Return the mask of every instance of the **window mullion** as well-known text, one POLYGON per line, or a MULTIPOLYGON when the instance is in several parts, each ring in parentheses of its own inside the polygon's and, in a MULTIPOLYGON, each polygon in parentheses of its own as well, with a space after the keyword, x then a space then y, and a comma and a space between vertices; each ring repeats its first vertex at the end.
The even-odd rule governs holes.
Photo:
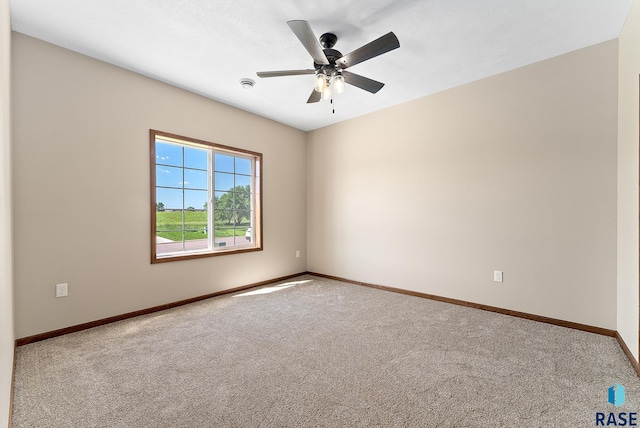
POLYGON ((256 221, 255 208, 255 203, 256 194, 255 196, 256 181, 255 176, 256 178, 256 163, 253 158, 251 161, 251 173, 250 190, 249 188, 250 194, 250 226, 252 230, 252 243, 256 243, 256 234, 255 236, 256 229, 255 225, 256 221))
POLYGON ((214 249, 215 225, 215 211, 216 207, 215 202, 215 186, 214 177, 215 165, 214 160, 215 158, 213 150, 208 150, 208 176, 209 196, 208 194, 209 201, 208 205, 209 209, 207 214, 208 218, 208 249, 214 249))
POLYGON ((235 166, 236 160, 234 156, 233 161, 233 184, 231 189, 232 195, 232 221, 233 219, 232 228, 232 233, 233 245, 237 244, 236 243, 236 231, 238 219, 238 216, 236 194, 237 189, 236 186, 237 185, 236 180, 236 170, 235 166))
POLYGON ((184 185, 185 179, 185 167, 184 158, 185 152, 184 147, 181 147, 182 155, 182 178, 181 183, 182 191, 182 247, 183 251, 186 251, 186 240, 185 229, 186 225, 185 218, 185 183, 184 185))

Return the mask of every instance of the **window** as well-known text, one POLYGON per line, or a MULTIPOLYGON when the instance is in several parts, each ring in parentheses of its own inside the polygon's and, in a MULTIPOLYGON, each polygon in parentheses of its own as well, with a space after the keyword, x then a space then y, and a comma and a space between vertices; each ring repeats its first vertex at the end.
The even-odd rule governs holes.
POLYGON ((261 215, 261 154, 153 130, 150 130, 151 176, 151 258, 152 263, 262 250, 261 215))

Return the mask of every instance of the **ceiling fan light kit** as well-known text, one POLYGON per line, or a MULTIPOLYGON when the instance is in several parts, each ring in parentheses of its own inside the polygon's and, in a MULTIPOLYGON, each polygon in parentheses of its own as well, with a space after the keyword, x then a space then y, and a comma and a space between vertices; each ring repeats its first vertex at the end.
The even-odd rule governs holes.
POLYGON ((326 77, 325 75, 321 73, 317 73, 316 76, 316 84, 314 89, 318 92, 322 92, 325 89, 326 85, 326 77))
POLYGON ((332 79, 334 80, 333 84, 334 86, 335 92, 339 94, 343 92, 344 91, 345 83, 344 76, 341 75, 343 74, 338 74, 332 79))
POLYGON ((307 21, 301 20, 295 20, 286 22, 314 60, 314 69, 273 71, 258 72, 257 75, 262 78, 314 74, 315 78, 314 88, 306 103, 315 103, 323 99, 333 99, 333 93, 341 94, 344 90, 345 84, 349 84, 374 94, 378 92, 385 84, 347 71, 347 68, 395 49, 401 46, 393 31, 363 46, 344 56, 338 51, 333 48, 338 39, 334 33, 324 33, 317 39, 307 21))
POLYGON ((330 75, 324 74, 326 73, 322 71, 318 71, 316 75, 316 83, 314 90, 322 95, 322 99, 331 99, 334 92, 335 93, 340 94, 344 92, 344 77, 340 72, 332 71, 330 75))

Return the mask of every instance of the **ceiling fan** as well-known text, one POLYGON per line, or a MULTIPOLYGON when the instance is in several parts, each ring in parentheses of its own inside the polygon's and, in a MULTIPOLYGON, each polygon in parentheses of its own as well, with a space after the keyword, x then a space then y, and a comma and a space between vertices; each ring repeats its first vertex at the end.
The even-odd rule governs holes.
POLYGON ((337 36, 332 33, 325 33, 317 40, 307 20, 294 20, 286 22, 314 60, 314 69, 272 71, 256 72, 260 78, 315 74, 316 78, 315 87, 306 103, 315 103, 323 99, 332 99, 333 93, 342 93, 345 83, 355 86, 374 94, 378 92, 385 84, 345 70, 347 68, 400 47, 399 42, 393 31, 363 46, 344 56, 333 47, 337 41, 337 36))

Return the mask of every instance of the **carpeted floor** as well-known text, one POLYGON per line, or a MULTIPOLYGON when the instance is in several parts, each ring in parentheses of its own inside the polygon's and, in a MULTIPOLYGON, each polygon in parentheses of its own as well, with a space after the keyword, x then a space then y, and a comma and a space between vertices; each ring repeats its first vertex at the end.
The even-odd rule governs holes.
POLYGON ((596 412, 636 412, 640 407, 640 381, 614 338, 598 335, 459 306, 308 276, 304 276, 278 284, 233 294, 20 347, 17 351, 14 409, 14 427, 364 427, 595 427, 596 412), (607 388, 617 383, 626 387, 626 402, 618 408, 607 403, 607 388))

